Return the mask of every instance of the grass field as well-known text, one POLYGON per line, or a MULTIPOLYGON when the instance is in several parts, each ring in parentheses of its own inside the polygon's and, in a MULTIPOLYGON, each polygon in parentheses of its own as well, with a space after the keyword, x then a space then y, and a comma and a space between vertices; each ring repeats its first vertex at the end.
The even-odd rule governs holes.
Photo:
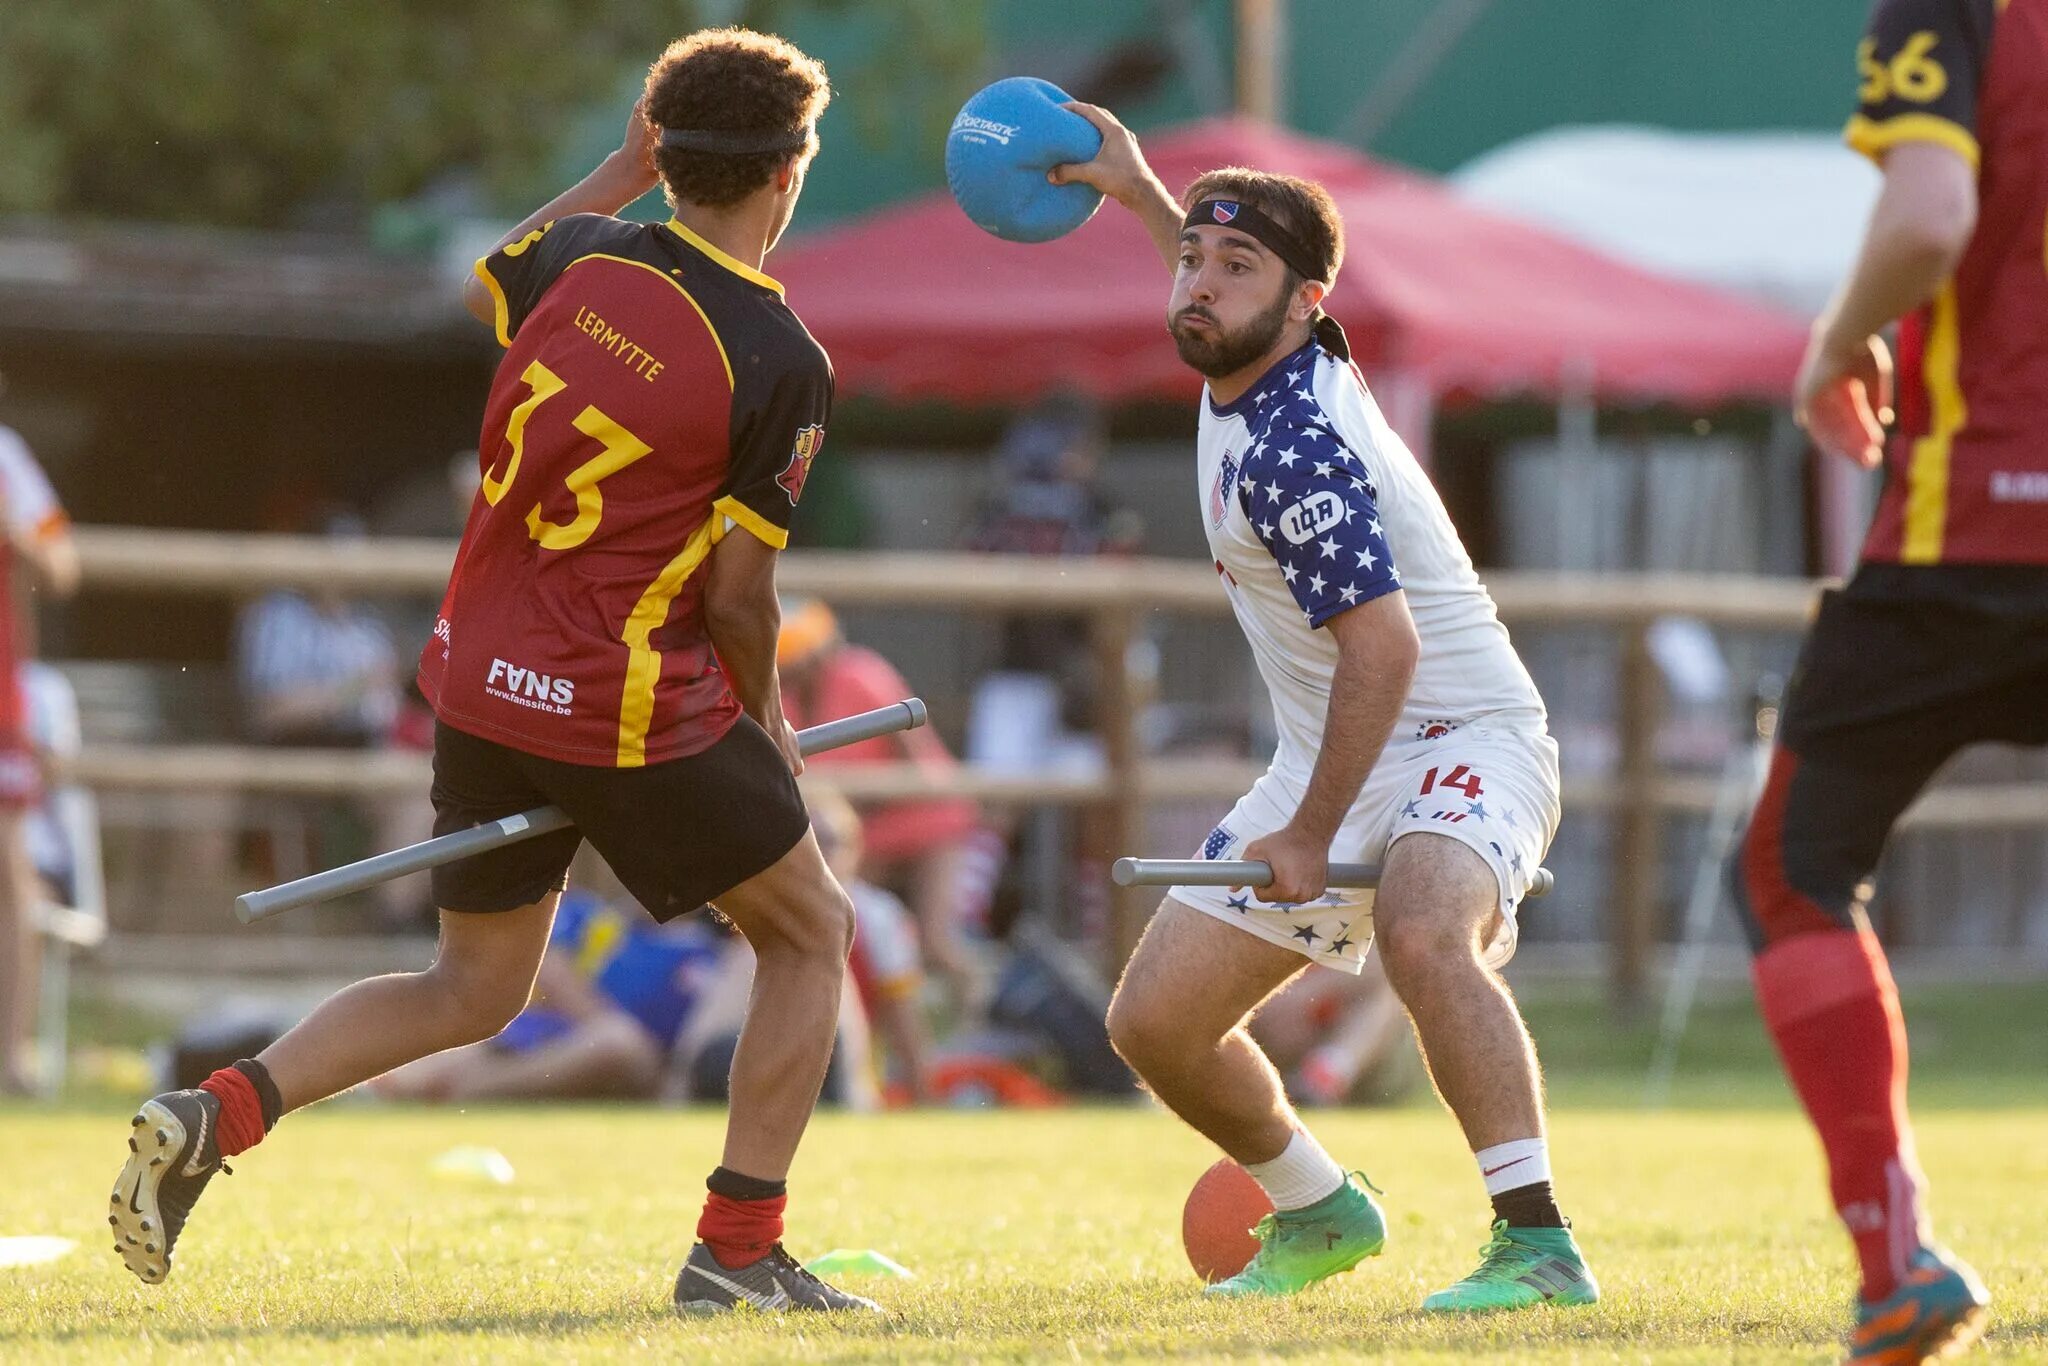
MULTIPOLYGON (((0 1234, 62 1233, 83 1245, 57 1263, 0 1271, 0 1361, 232 1360, 595 1361, 634 1356, 731 1361, 1282 1357, 1302 1360, 1692 1362, 1835 1360, 1849 1282, 1847 1249, 1824 1203, 1816 1144, 1768 1072, 1762 1038, 1737 1004, 1707 1011, 1679 1106, 1649 1114, 1627 1095, 1645 1040, 1571 1003, 1531 1011, 1552 1056, 1558 1184, 1608 1296, 1596 1309, 1442 1323, 1413 1311, 1422 1294, 1468 1269, 1486 1230, 1477 1181, 1450 1121, 1430 1105, 1317 1115, 1324 1143, 1387 1189, 1391 1232, 1387 1255, 1295 1302, 1204 1304, 1177 1246, 1180 1197, 1211 1154, 1165 1115, 1145 1108, 820 1117, 795 1171, 790 1243, 801 1256, 838 1246, 880 1248, 918 1272, 914 1281, 862 1282, 894 1311, 885 1322, 678 1321, 665 1307, 723 1124, 720 1113, 587 1108, 406 1111, 337 1104, 293 1119, 207 1192, 167 1287, 145 1289, 118 1266, 99 1215, 124 1147, 128 1102, 79 1100, 56 1112, 0 1111, 0 1234), (437 1152, 471 1142, 503 1150, 519 1173, 510 1187, 455 1184, 427 1170, 437 1152)), ((2048 1183, 2048 1088, 2042 1087, 2044 992, 2034 988, 1935 995, 1913 1003, 1923 1022, 1921 1145, 1943 1234, 1981 1269, 1998 1298, 1985 1360, 2048 1361, 2048 1263, 2035 1202, 2048 1183), (1979 1030, 2009 1051, 1977 1051, 1979 1030)))

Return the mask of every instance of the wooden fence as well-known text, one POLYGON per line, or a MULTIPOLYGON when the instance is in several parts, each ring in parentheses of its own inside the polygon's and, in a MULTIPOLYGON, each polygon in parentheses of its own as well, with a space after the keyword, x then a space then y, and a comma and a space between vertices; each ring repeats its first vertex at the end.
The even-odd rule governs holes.
MULTIPOLYGON (((1087 616, 1104 681, 1102 774, 1089 777, 1029 777, 961 768, 941 781, 911 764, 874 764, 834 771, 834 783, 855 799, 964 794, 995 804, 1090 807, 1116 850, 1175 855, 1131 846, 1148 802, 1166 798, 1236 798, 1264 768, 1256 762, 1147 758, 1137 742, 1136 719, 1146 700, 1126 658, 1146 619, 1156 613, 1221 616, 1230 609, 1207 564, 1182 560, 1066 560, 982 555, 794 552, 785 556, 778 575, 781 588, 842 606, 1005 614, 1050 613, 1087 616)), ((1716 779, 1660 771, 1656 747, 1663 684, 1648 645, 1648 627, 1661 616, 1682 615, 1725 628, 1797 632, 1809 618, 1819 584, 1801 580, 1716 575, 1493 573, 1487 583, 1510 626, 1599 626, 1616 634, 1618 760, 1612 777, 1566 781, 1566 807, 1615 813, 1608 917, 1612 990, 1623 1004, 1642 999, 1655 935, 1657 890, 1666 815, 1709 810, 1716 779)), ((331 588, 362 596, 439 596, 453 558, 452 542, 413 539, 343 542, 297 537, 82 527, 77 530, 88 589, 240 598, 274 587, 331 588)), ((102 790, 355 792, 424 789, 429 773, 425 756, 208 745, 92 745, 78 764, 83 781, 102 790)), ((2015 784, 1930 791, 1906 816, 1911 825, 1958 827, 2048 824, 2048 790, 2015 784)), ((1134 889, 1117 893, 1115 954, 1129 950, 1155 895, 1134 889)))

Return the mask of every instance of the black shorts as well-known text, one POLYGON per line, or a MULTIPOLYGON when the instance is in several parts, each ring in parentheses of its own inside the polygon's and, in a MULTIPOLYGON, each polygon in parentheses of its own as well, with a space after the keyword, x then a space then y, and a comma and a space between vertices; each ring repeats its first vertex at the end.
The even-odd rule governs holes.
POLYGON ((551 803, 567 813, 575 825, 432 870, 435 904, 453 912, 503 912, 534 903, 564 885, 567 868, 581 841, 588 840, 631 894, 660 922, 695 910, 775 864, 803 839, 810 822, 794 778, 776 745, 754 721, 743 716, 722 739, 697 754, 636 768, 595 767, 547 759, 470 735, 443 723, 436 723, 432 796, 437 837, 551 803))
POLYGON ((2048 743, 2048 570, 1873 566, 1862 569, 1845 589, 1825 594, 1789 689, 1770 776, 1744 843, 1738 902, 1753 949, 1805 930, 1854 923, 1893 826, 1943 763, 1967 745, 1985 741, 2037 746, 2048 743))
POLYGON ((1887 767, 1931 761, 1936 765, 1965 745, 1986 740, 2036 746, 2048 741, 2048 570, 2016 567, 1906 567, 1878 565, 1863 567, 1843 590, 1826 592, 1789 689, 1782 737, 1788 746, 1811 758, 1823 752, 1887 767))

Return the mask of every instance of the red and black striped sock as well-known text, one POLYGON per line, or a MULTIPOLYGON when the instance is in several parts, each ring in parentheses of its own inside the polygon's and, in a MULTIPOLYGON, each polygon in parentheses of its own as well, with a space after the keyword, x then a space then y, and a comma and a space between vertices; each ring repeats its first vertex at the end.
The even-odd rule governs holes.
POLYGON ((770 1253, 783 1234, 783 1216, 787 1202, 786 1180, 771 1181, 746 1176, 721 1166, 707 1180, 708 1195, 696 1233, 723 1266, 734 1269, 750 1265, 770 1253))
POLYGON ((263 1063, 246 1059, 213 1073, 199 1086, 220 1101, 217 1141, 222 1157, 236 1156, 259 1143, 282 1116, 281 1096, 263 1063))

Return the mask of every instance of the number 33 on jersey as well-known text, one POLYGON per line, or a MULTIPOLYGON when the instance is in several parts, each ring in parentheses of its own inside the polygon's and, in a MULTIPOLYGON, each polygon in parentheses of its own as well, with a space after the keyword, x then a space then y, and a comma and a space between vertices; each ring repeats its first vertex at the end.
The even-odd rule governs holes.
POLYGON ((446 725, 553 760, 629 768, 695 753, 718 740, 741 715, 703 628, 702 568, 714 544, 737 531, 781 549, 829 416, 833 385, 828 358, 783 301, 780 285, 673 221, 661 226, 579 214, 550 223, 477 263, 496 304, 498 339, 507 349, 487 402, 479 449, 481 478, 434 634, 421 660, 420 687, 446 725))

